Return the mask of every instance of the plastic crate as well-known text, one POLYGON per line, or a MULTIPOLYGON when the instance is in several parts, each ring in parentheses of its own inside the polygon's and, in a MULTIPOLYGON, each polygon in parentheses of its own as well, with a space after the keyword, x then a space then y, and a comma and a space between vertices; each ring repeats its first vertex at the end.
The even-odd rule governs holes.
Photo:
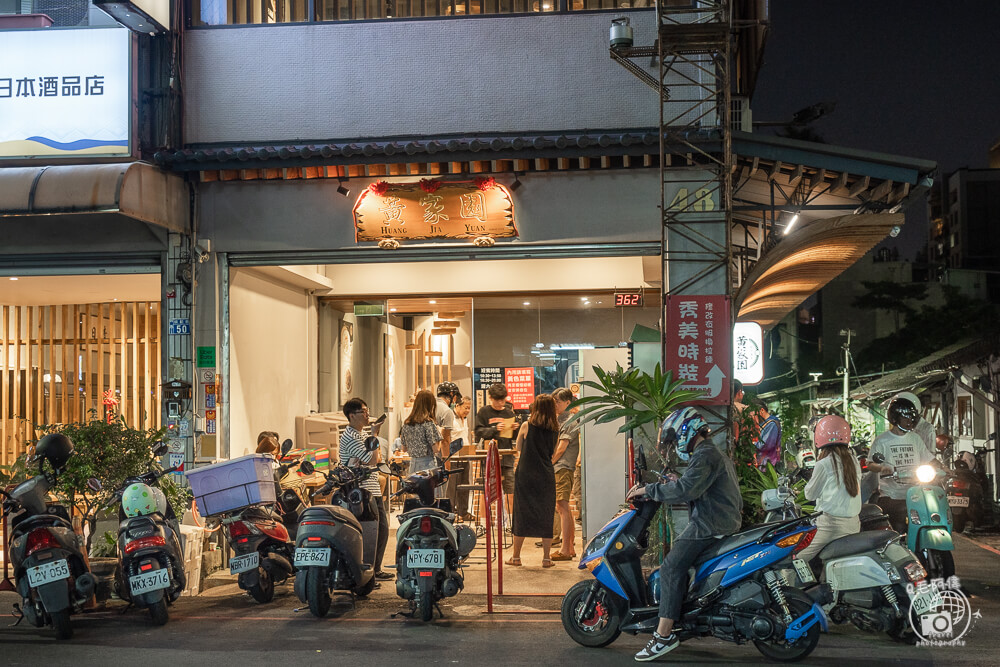
POLYGON ((254 454, 207 466, 194 469, 186 473, 200 514, 207 517, 250 506, 275 502, 276 498, 273 473, 275 461, 270 456, 254 454))

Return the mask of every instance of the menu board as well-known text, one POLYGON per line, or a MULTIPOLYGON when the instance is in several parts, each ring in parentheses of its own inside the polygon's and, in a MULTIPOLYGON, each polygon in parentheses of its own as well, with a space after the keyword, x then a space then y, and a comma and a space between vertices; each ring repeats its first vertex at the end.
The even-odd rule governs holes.
POLYGON ((518 368, 504 368, 504 382, 508 391, 508 401, 512 403, 514 410, 528 409, 533 401, 535 396, 534 367, 520 367, 518 368))

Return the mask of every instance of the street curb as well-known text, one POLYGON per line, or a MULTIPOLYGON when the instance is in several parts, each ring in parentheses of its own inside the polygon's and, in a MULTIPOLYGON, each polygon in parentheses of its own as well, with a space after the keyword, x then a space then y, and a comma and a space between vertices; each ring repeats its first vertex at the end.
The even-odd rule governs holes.
POLYGON ((961 537, 966 540, 981 548, 999 556, 1000 556, 1000 550, 997 549, 980 541, 973 538, 967 536, 961 533, 954 533, 954 535, 961 537))

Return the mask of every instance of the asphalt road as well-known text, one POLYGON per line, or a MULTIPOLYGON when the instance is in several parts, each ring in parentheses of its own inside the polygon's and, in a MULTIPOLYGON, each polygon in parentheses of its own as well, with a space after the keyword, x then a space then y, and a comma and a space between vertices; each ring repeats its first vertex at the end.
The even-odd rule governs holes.
MULTIPOLYGON (((210 665, 214 667, 285 664, 391 665, 416 664, 521 665, 635 665, 632 656, 644 643, 644 637, 623 636, 606 649, 583 649, 566 636, 557 613, 559 597, 504 598, 497 607, 507 613, 485 615, 485 596, 460 594, 443 607, 447 618, 428 624, 389 615, 403 607, 389 585, 353 608, 347 599, 337 602, 326 619, 316 619, 303 609, 287 584, 270 605, 258 605, 238 591, 218 589, 197 598, 183 598, 171 608, 171 621, 164 627, 152 627, 145 611, 130 610, 122 615, 124 605, 116 601, 103 610, 73 616, 76 636, 68 642, 56 642, 50 629, 0 626, 0 665, 128 665, 138 667, 161 665, 210 665)), ((959 575, 970 594, 972 607, 982 615, 967 634, 965 647, 919 647, 892 643, 887 637, 865 634, 850 627, 836 626, 822 640, 805 665, 857 665, 897 663, 911 665, 995 665, 1000 647, 1000 556, 959 537, 956 554, 959 575)), ((698 640, 685 643, 663 662, 679 664, 764 662, 753 646, 737 646, 714 640, 698 640)), ((15 597, 0 593, 0 609, 8 609, 15 597)))

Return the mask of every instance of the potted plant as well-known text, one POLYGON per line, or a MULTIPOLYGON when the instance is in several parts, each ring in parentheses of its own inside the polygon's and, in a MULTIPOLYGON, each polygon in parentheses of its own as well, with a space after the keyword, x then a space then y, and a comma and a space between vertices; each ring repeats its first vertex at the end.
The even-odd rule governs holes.
MULTIPOLYGON (((580 408, 573 419, 604 424, 624 418, 624 423, 617 429, 620 434, 640 432, 641 436, 636 444, 640 447, 646 444, 646 451, 654 453, 661 462, 666 458, 666 452, 659 451, 655 433, 663 420, 682 405, 697 398, 703 393, 699 390, 681 389, 685 380, 675 380, 671 371, 663 372, 658 363, 652 375, 638 368, 624 369, 618 364, 614 371, 608 372, 597 366, 592 367, 597 380, 584 380, 580 384, 596 391, 596 394, 579 398, 570 405, 570 409, 580 408)), ((663 553, 671 541, 670 518, 661 507, 651 525, 650 545, 649 554, 663 553)))

